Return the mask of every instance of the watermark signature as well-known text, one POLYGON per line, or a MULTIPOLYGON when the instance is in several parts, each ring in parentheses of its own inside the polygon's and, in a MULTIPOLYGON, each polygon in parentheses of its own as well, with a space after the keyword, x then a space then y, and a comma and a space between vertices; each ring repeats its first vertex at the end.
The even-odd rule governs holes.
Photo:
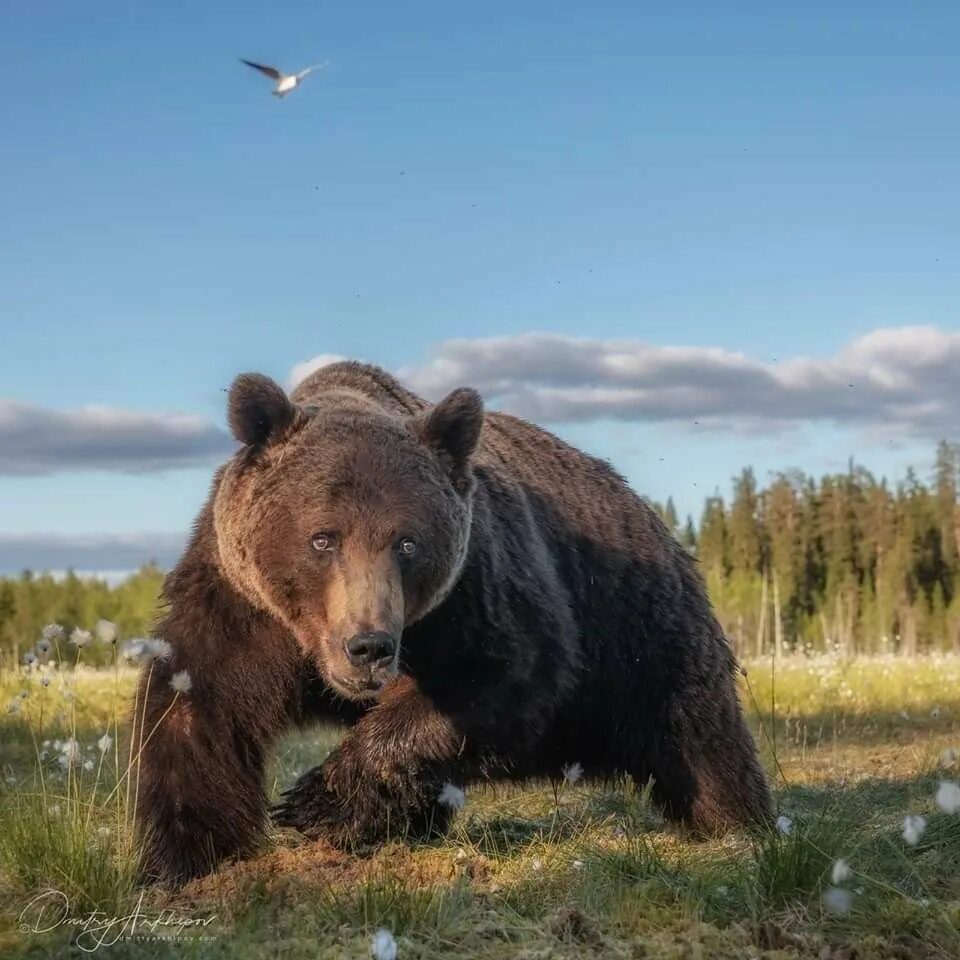
POLYGON ((92 910, 84 914, 72 915, 68 895, 56 889, 49 889, 37 895, 26 904, 17 919, 21 932, 37 934, 48 933, 61 927, 71 927, 75 932, 74 943, 81 951, 92 953, 104 946, 111 946, 121 940, 212 940, 217 938, 208 931, 216 916, 189 917, 172 910, 162 910, 154 915, 143 911, 143 892, 129 913, 113 916, 101 910, 92 910))

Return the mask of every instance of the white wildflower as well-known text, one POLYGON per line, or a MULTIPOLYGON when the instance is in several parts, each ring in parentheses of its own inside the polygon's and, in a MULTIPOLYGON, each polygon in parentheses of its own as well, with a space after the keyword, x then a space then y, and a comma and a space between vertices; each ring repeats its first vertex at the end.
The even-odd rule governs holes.
POLYGON ((140 639, 133 639, 124 644, 121 650, 121 655, 125 661, 132 664, 139 663, 146 652, 147 648, 147 641, 140 639))
POLYGON ((89 759, 83 762, 83 769, 88 772, 93 770, 94 764, 92 760, 89 759))
POLYGON ((792 833, 794 824, 792 819, 784 815, 779 815, 776 820, 775 825, 778 832, 785 836, 788 836, 792 833))
POLYGON ((109 734, 105 733, 97 742, 97 746, 102 754, 106 754, 110 750, 113 743, 113 739, 109 734))
POLYGON ((850 912, 853 904, 853 894, 848 890, 836 886, 827 888, 823 895, 823 905, 826 912, 839 915, 844 915, 850 912))
POLYGON ((454 810, 460 810, 464 806, 466 798, 463 789, 456 785, 448 782, 444 784, 442 789, 438 797, 438 802, 443 805, 447 806, 454 810))
POLYGON ((168 661, 171 657, 173 652, 170 643, 165 640, 157 638, 152 638, 146 641, 146 650, 144 656, 147 662, 154 659, 164 661, 168 661))
POLYGON ((51 653, 53 645, 52 641, 45 637, 41 637, 36 643, 34 649, 36 655, 41 659, 45 658, 51 653))
POLYGON ((50 679, 48 675, 43 675, 40 679, 41 686, 48 687, 50 683, 50 679))
POLYGON ((934 707, 931 711, 931 719, 939 719, 941 711, 939 707, 934 707))
POLYGON ((77 627, 71 632, 69 642, 79 649, 89 644, 92 639, 92 632, 77 627))
POLYGON ((846 859, 838 859, 833 865, 831 875, 832 885, 838 886, 846 882, 850 879, 852 872, 846 859))
POLYGON ((396 960, 398 953, 398 949, 396 941, 391 932, 386 929, 382 928, 377 930, 372 939, 370 951, 374 960, 396 960))
POLYGON ((121 655, 128 663, 143 664, 149 664, 156 660, 167 661, 172 655, 172 648, 168 641, 157 638, 136 638, 127 642, 121 649, 121 655))
POLYGON ((80 746, 77 740, 71 737, 62 744, 58 761, 61 767, 65 770, 79 761, 80 746))
POLYGON ((948 781, 941 781, 935 797, 936 802, 938 807, 946 813, 951 814, 957 813, 960 809, 960 786, 956 782, 948 781))
POLYGON ((177 693, 188 693, 192 687, 192 681, 188 670, 182 670, 172 675, 170 682, 170 687, 177 693))
POLYGON ((25 654, 22 662, 28 669, 32 668, 39 663, 39 659, 32 651, 25 654))
POLYGON ((914 846, 918 843, 926 828, 927 823, 925 817, 918 815, 908 815, 904 821, 902 834, 905 841, 909 846, 914 846))
POLYGON ((573 860, 571 865, 574 870, 578 871, 584 869, 584 861, 578 859, 573 860))
POLYGON ((565 782, 572 785, 582 779, 584 772, 582 765, 578 761, 562 767, 563 777, 565 782))
POLYGON ((533 872, 540 872, 543 867, 543 861, 539 858, 535 858, 531 863, 531 868, 533 872))
POLYGON ((59 750, 62 755, 75 759, 79 756, 81 749, 79 742, 73 737, 71 737, 61 743, 59 750))
POLYGON ((65 630, 63 626, 57 623, 52 623, 43 627, 41 633, 41 640, 44 640, 51 644, 61 640, 65 634, 65 630))
POLYGON ((106 644, 114 644, 117 639, 117 629, 114 623, 105 619, 99 619, 93 628, 99 642, 106 644))

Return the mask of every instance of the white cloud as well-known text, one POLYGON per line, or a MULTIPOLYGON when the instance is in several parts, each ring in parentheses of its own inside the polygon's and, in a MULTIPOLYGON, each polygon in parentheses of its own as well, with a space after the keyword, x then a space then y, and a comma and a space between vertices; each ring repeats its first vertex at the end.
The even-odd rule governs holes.
MULTIPOLYGON (((693 347, 649 344, 637 340, 580 338, 547 333, 526 333, 511 337, 447 340, 421 363, 396 371, 402 381, 429 399, 438 399, 457 386, 476 386, 491 405, 547 424, 571 424, 598 421, 698 424, 700 428, 766 433, 791 425, 824 423, 855 428, 872 442, 957 437, 957 399, 960 395, 960 334, 928 326, 877 329, 851 342, 836 354, 825 358, 794 356, 776 364, 713 346, 693 347)), ((35 476, 82 469, 139 473, 217 464, 236 448, 228 434, 210 419, 196 415, 145 413, 94 406, 65 411, 0 400, 0 476, 35 476)), ((294 367, 289 380, 293 386, 315 370, 344 358, 324 353, 294 367)))
POLYGON ((94 573, 115 580, 149 561, 154 561, 164 568, 173 566, 183 549, 186 539, 183 534, 154 533, 65 535, 34 533, 30 534, 0 534, 0 573, 15 573, 25 569, 60 573, 68 569, 94 573))
POLYGON ((287 381, 290 391, 312 373, 323 367, 348 359, 336 354, 320 354, 308 360, 294 366, 287 381))
POLYGON ((204 417, 181 414, 142 413, 113 408, 90 406, 74 410, 58 410, 0 399, 0 474, 25 476, 49 474, 70 470, 111 470, 136 473, 211 464, 229 454, 235 446, 225 431, 204 417))
POLYGON ((401 380, 432 400, 461 385, 472 385, 499 408, 545 423, 573 423, 609 419, 638 422, 697 422, 703 427, 756 431, 781 429, 790 424, 822 422, 915 437, 953 436, 957 434, 957 398, 960 394, 960 334, 931 327, 880 328, 855 340, 833 356, 822 359, 796 356, 775 364, 716 347, 659 346, 638 341, 570 337, 547 333, 528 333, 510 337, 449 340, 441 344, 426 362, 398 371, 401 380))

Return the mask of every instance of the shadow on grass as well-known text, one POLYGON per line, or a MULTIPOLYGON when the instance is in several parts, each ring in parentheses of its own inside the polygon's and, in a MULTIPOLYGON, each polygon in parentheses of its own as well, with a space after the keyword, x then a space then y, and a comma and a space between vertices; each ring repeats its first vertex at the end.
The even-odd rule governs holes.
POLYGON ((778 748, 791 752, 805 748, 810 751, 817 751, 834 746, 872 746, 914 742, 921 737, 932 737, 960 733, 960 701, 946 700, 934 716, 929 712, 904 712, 893 710, 864 712, 845 708, 808 714, 789 715, 778 705, 774 726, 767 705, 761 703, 759 713, 751 707, 747 712, 748 721, 759 746, 767 746, 767 738, 775 729, 778 748))
POLYGON ((933 798, 940 780, 944 779, 943 772, 931 771, 902 777, 869 777, 850 782, 842 778, 812 785, 802 784, 781 786, 776 794, 781 809, 808 813, 829 809, 836 819, 856 826, 883 814, 901 819, 908 814, 932 810, 933 798))
POLYGON ((500 815, 489 818, 474 816, 466 818, 455 830, 453 838, 471 846, 485 856, 498 860, 504 860, 520 854, 532 846, 561 843, 577 838, 584 831, 582 818, 569 816, 562 812, 558 815, 538 817, 527 817, 500 815))

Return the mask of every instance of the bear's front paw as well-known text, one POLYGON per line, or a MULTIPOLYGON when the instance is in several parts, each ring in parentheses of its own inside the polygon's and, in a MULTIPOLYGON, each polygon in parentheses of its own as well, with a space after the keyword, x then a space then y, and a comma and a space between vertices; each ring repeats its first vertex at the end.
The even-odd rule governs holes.
POLYGON ((440 791, 423 784, 416 784, 409 777, 375 778, 350 761, 348 755, 335 752, 325 763, 301 776, 295 785, 283 794, 279 803, 272 810, 276 825, 294 827, 311 839, 323 839, 338 847, 352 847, 382 843, 389 839, 423 838, 446 831, 452 808, 438 802, 440 791))
POLYGON ((334 843, 334 838, 340 834, 347 821, 346 815, 335 795, 328 789, 323 767, 317 767, 302 775, 293 786, 282 794, 280 801, 271 809, 273 822, 279 826, 293 827, 305 835, 314 839, 322 836, 334 843))

